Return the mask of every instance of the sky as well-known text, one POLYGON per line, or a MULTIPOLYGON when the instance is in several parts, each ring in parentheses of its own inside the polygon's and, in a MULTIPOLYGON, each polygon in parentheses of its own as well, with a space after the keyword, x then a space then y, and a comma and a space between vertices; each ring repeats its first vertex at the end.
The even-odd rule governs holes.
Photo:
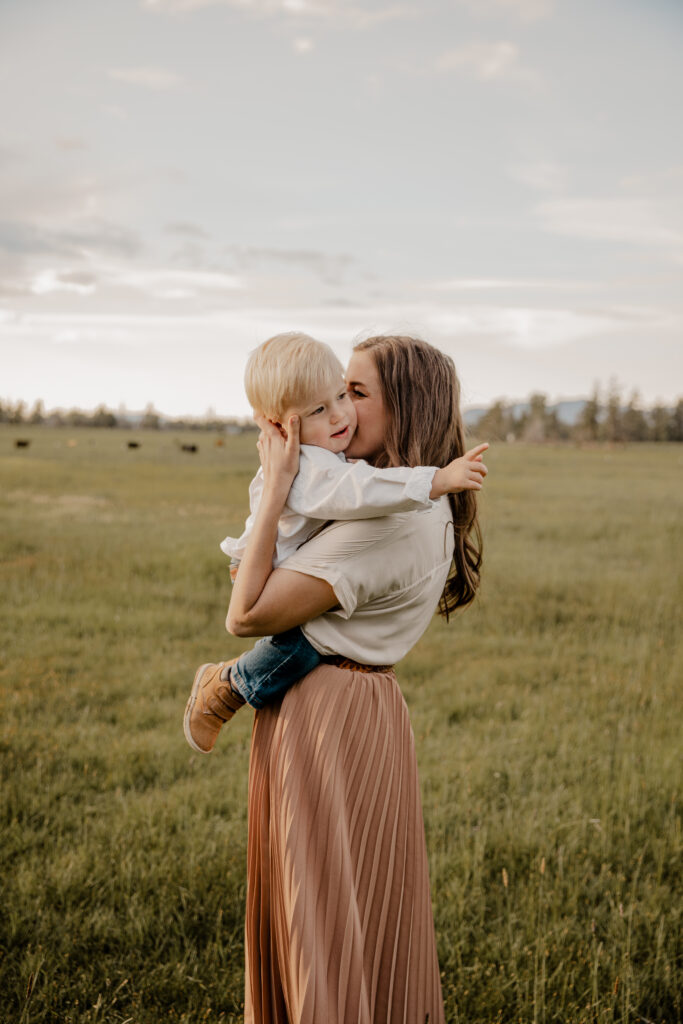
POLYGON ((466 407, 543 392, 552 400, 588 395, 596 383, 638 393, 645 404, 674 401, 683 391, 683 59, 683 2, 674 0, 173 0, 0 0, 0 398, 61 407, 142 409, 149 403, 169 415, 248 414, 241 380, 248 351, 279 330, 303 330, 329 343, 346 360, 354 341, 377 332, 416 333, 449 352, 456 361, 466 407))

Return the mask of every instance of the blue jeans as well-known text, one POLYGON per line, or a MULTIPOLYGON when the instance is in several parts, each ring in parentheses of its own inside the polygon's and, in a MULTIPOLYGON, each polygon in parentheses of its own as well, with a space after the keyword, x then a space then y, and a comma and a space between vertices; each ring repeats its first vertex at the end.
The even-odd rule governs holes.
POLYGON ((230 673, 231 682, 251 706, 258 709, 282 696, 295 683, 320 663, 321 656, 306 639, 300 628, 296 627, 286 632, 259 639, 252 649, 240 656, 237 662, 231 666, 230 673))

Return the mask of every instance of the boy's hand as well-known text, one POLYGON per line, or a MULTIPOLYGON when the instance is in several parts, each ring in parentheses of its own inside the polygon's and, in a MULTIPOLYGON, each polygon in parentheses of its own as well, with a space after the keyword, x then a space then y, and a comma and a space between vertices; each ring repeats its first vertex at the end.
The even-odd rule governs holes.
POLYGON ((483 443, 470 450, 463 456, 454 460, 445 467, 437 470, 434 476, 430 493, 430 499, 436 499, 448 493, 457 493, 464 490, 480 490, 488 470, 482 460, 484 451, 489 447, 488 443, 483 443))
POLYGON ((299 467, 299 419, 296 415, 289 418, 286 433, 281 426, 261 416, 256 416, 255 419, 261 430, 257 444, 261 465, 263 469, 265 489, 270 491, 274 494, 282 492, 286 498, 299 467))

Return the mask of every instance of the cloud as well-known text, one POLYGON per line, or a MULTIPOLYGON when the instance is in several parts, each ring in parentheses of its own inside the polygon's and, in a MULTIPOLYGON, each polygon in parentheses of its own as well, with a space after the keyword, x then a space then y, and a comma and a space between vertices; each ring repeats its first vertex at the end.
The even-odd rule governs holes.
POLYGON ((568 198, 544 201, 536 205, 535 212, 543 229, 552 233, 580 238, 666 247, 683 247, 683 233, 680 228, 671 226, 673 217, 654 200, 647 198, 616 197, 612 198, 568 198))
POLYGON ((242 279, 233 274, 217 270, 186 270, 163 267, 159 268, 150 267, 132 268, 125 265, 100 264, 96 273, 89 270, 61 271, 51 268, 43 269, 34 275, 30 289, 33 294, 40 295, 56 292, 70 292, 80 295, 90 295, 96 289, 129 289, 155 298, 168 299, 182 299, 193 298, 201 294, 223 294, 240 290, 244 287, 242 279))
POLYGON ((343 23, 345 21, 350 27, 361 30, 366 30, 385 23, 393 21, 411 20, 420 17, 422 11, 418 6, 408 5, 395 5, 393 6, 370 11, 357 7, 348 7, 340 6, 332 9, 333 15, 343 23))
POLYGON ((298 249, 285 249, 248 246, 244 247, 231 247, 229 251, 239 270, 249 272, 272 266, 277 266, 304 271, 328 283, 341 283, 345 272, 356 263, 355 257, 345 254, 329 254, 318 250, 298 249))
POLYGON ((199 225, 189 222, 173 222, 166 224, 164 230, 168 233, 178 235, 186 238, 197 239, 205 239, 209 237, 208 233, 199 225))
POLYGON ((644 173, 628 175, 620 180, 619 185, 625 192, 630 193, 635 192, 641 194, 656 194, 659 198, 663 195, 670 195, 679 198, 683 192, 683 164, 668 166, 662 166, 644 173))
POLYGON ((493 0, 494 6, 505 11, 509 11, 524 20, 533 21, 548 16, 551 12, 553 8, 553 0, 493 0))
POLYGON ((101 106, 102 113, 117 120, 126 120, 128 117, 128 113, 124 108, 117 104, 106 104, 101 106))
MULTIPOLYGON (((456 341, 493 340, 509 347, 541 351, 636 325, 644 330, 670 322, 671 317, 653 309, 609 307, 586 310, 519 306, 503 307, 476 305, 445 309, 421 302, 366 306, 363 302, 341 307, 310 307, 299 305, 284 307, 247 306, 192 315, 28 314, 20 318, 21 324, 43 329, 53 336, 62 331, 72 331, 79 336, 91 332, 109 338, 113 332, 121 337, 131 334, 151 342, 170 328, 182 336, 192 336, 188 328, 228 330, 239 326, 245 336, 259 338, 283 329, 283 325, 305 325, 305 329, 348 347, 362 324, 372 333, 397 327, 442 340, 456 341)), ((150 283, 155 271, 137 278, 138 283, 150 283)), ((167 272, 162 272, 159 279, 168 280, 167 272)))
POLYGON ((169 268, 142 268, 133 270, 123 269, 104 271, 104 277, 107 283, 114 286, 121 286, 144 292, 158 298, 173 299, 193 298, 202 293, 216 293, 233 292, 244 288, 244 283, 240 277, 220 271, 177 270, 169 268))
POLYGON ((551 13, 554 6, 553 0, 460 0, 460 3, 478 15, 497 16, 503 13, 509 13, 525 21, 535 21, 546 17, 551 13))
POLYGON ((74 151, 81 151, 86 149, 87 147, 84 139, 78 136, 60 136, 54 139, 56 148, 65 152, 74 151))
POLYGON ((445 74, 455 72, 474 77, 481 81, 492 81, 504 79, 532 80, 535 74, 521 64, 519 48, 513 43, 509 41, 488 42, 484 41, 475 41, 461 47, 444 52, 435 60, 435 67, 438 72, 445 74))
POLYGON ((14 222, 0 222, 0 250, 20 256, 55 255, 70 258, 82 258, 98 252, 111 255, 132 256, 140 252, 141 244, 139 237, 127 228, 105 221, 91 220, 71 229, 46 229, 30 223, 14 222))
POLYGON ((333 22, 337 25, 359 30, 365 30, 390 21, 409 19, 420 15, 420 7, 412 4, 398 4, 372 9, 369 5, 363 6, 344 3, 340 0, 143 0, 143 6, 153 12, 167 14, 192 13, 206 8, 220 6, 236 8, 254 16, 277 16, 333 22))
POLYGON ((0 166, 6 169, 7 165, 19 162, 26 161, 27 155, 20 147, 12 145, 12 146, 0 143, 0 166))
MULTIPOLYGON (((544 349, 561 346, 587 337, 622 329, 625 319, 632 320, 635 311, 630 311, 628 315, 617 309, 580 310, 560 308, 508 307, 460 307, 456 310, 441 310, 432 314, 429 318, 430 325, 440 333, 464 337, 492 337, 508 345, 528 349, 544 349)), ((646 311, 640 311, 639 321, 643 326, 660 321, 659 315, 646 311)))
POLYGON ((167 91, 178 87, 182 82, 182 78, 175 73, 162 68, 146 67, 132 67, 130 68, 117 68, 108 70, 107 74, 111 79, 129 84, 143 87, 155 91, 167 91))
POLYGON ((95 290, 96 280, 94 275, 88 272, 74 271, 57 271, 53 269, 46 269, 38 273, 33 280, 31 287, 32 294, 41 295, 58 291, 69 292, 81 295, 91 294, 95 290))
POLYGON ((596 287, 595 283, 589 282, 570 281, 561 279, 517 278, 504 279, 496 278, 458 278, 449 280, 435 282, 429 286, 429 290, 440 292, 465 291, 526 290, 565 290, 569 291, 591 289, 596 287))
POLYGON ((551 161, 538 160, 513 165, 507 170, 511 177, 525 185, 540 191, 561 192, 566 188, 567 172, 564 167, 551 161))

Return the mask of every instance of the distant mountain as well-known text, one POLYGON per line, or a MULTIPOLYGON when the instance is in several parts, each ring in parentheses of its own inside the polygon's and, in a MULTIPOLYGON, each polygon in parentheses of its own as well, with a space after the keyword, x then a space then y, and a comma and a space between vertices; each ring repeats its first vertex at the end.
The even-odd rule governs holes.
POLYGON ((582 411, 586 404, 586 399, 578 399, 574 400, 567 400, 559 402, 549 408, 555 411, 560 422, 572 426, 579 420, 582 411))
MULTIPOLYGON (((586 403, 586 399, 578 399, 574 400, 564 400, 548 406, 549 412, 556 412, 559 421, 571 427, 577 422, 586 403)), ((474 428, 490 407, 472 407, 463 411, 465 426, 469 428, 474 428)), ((507 408, 512 414, 516 420, 530 409, 529 402, 511 403, 507 408)))
POLYGON ((475 427, 479 421, 488 410, 488 407, 471 407, 463 411, 463 418, 465 426, 469 428, 475 427))

